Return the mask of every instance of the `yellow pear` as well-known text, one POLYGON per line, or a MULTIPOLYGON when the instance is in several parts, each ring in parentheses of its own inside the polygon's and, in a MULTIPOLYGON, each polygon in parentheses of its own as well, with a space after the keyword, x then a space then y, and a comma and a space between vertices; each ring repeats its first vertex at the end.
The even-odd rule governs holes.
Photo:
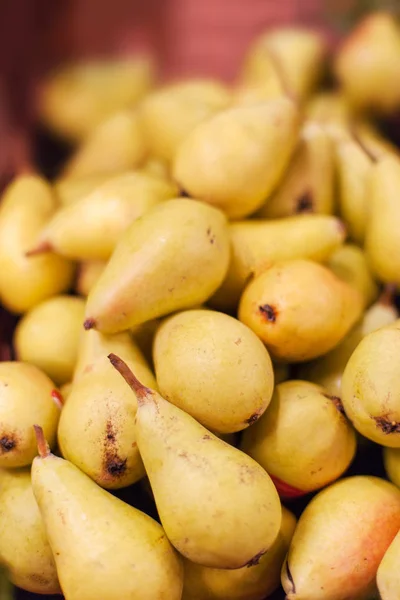
POLYGON ((107 260, 111 255, 121 236, 131 223, 140 217, 151 208, 160 202, 177 196, 177 187, 159 178, 143 173, 132 171, 109 179, 85 197, 60 209, 45 226, 38 238, 36 247, 38 252, 51 250, 70 259, 81 260, 107 260))
POLYGON ((346 470, 353 459, 356 449, 356 437, 355 432, 345 417, 340 398, 331 395, 322 387, 309 382, 292 380, 277 385, 269 407, 257 423, 243 433, 241 448, 265 468, 273 480, 282 499, 300 496, 323 487, 339 478, 346 470))
POLYGON ((169 170, 169 166, 166 162, 161 159, 155 157, 150 154, 147 158, 143 163, 141 167, 141 171, 150 175, 158 177, 165 180, 171 182, 169 170))
POLYGON ((182 140, 200 123, 226 107, 230 101, 230 95, 227 88, 220 82, 210 79, 189 79, 164 86, 148 95, 141 104, 139 112, 145 138, 151 152, 155 157, 160 158, 169 163, 173 160, 177 149, 182 140))
POLYGON ((352 108, 346 96, 340 90, 328 91, 323 90, 317 93, 310 98, 305 107, 304 111, 306 120, 317 122, 326 126, 335 123, 347 124, 352 113, 352 108))
POLYGON ((381 600, 397 600, 400 596, 400 580, 398 566, 400 558, 400 534, 398 533, 387 550, 379 566, 377 573, 377 584, 381 600))
POLYGON ((261 218, 279 218, 306 212, 322 214, 332 214, 334 210, 334 145, 326 127, 316 122, 308 121, 303 126, 298 146, 282 180, 277 188, 257 214, 261 218))
POLYGON ((162 323, 158 329, 154 341, 153 352, 157 382, 161 393, 165 399, 185 411, 213 432, 228 433, 242 430, 257 421, 263 413, 271 400, 274 382, 272 365, 268 352, 263 344, 251 330, 234 318, 225 314, 209 310, 189 310, 172 316, 162 323))
POLYGON ((299 119, 299 112, 295 104, 289 99, 283 97, 271 101, 247 106, 232 107, 221 112, 200 124, 184 138, 176 153, 173 168, 174 179, 189 195, 213 204, 225 211, 229 217, 237 219, 255 212, 263 203, 276 186, 282 176, 297 142, 299 119))
POLYGON ((3 305, 12 312, 23 313, 47 298, 67 290, 72 283, 74 269, 73 264, 63 258, 51 253, 41 256, 28 257, 26 254, 44 225, 56 210, 56 202, 51 188, 47 182, 37 175, 22 175, 15 179, 6 190, 1 201, 0 212, 0 298, 3 305))
POLYGON ((161 321, 161 319, 154 319, 132 327, 130 330, 134 340, 145 357, 149 364, 153 365, 153 354, 152 356, 153 348, 154 338, 161 321))
POLYGON ((70 381, 68 382, 67 382, 60 387, 60 392, 62 399, 62 403, 64 404, 68 398, 72 389, 72 382, 70 381))
POLYGON ((398 200, 398 191, 400 184, 400 158, 388 155, 378 160, 371 174, 369 191, 370 195, 370 207, 366 230, 365 249, 372 269, 378 279, 384 282, 400 285, 400 238, 399 234, 400 212, 400 206, 398 200))
POLYGON ((181 554, 193 562, 209 567, 234 569, 256 564, 273 544, 278 535, 281 524, 281 506, 275 487, 267 473, 251 458, 215 436, 184 411, 163 399, 159 394, 141 384, 121 359, 111 353, 110 361, 120 373, 137 397, 136 435, 139 448, 151 485, 161 522, 169 539, 181 554))
POLYGON ((363 307, 363 299, 357 290, 341 280, 325 267, 310 260, 299 259, 277 263, 254 278, 246 287, 241 298, 239 308, 239 319, 253 330, 266 345, 272 357, 282 362, 303 362, 322 355, 335 347, 344 337, 360 317, 363 307))
POLYGON ((302 514, 296 527, 282 572, 282 584, 289 600, 369 600, 376 597, 376 574, 379 564, 400 526, 400 490, 385 480, 370 476, 356 476, 341 480, 322 491, 310 502, 302 514))
POLYGON ((358 109, 369 109, 385 113, 392 112, 400 106, 400 29, 394 17, 388 12, 381 11, 370 14, 360 21, 356 27, 344 42, 337 55, 335 63, 335 72, 343 88, 349 99, 358 109))
POLYGON ((144 470, 135 439, 135 419, 137 404, 129 389, 107 360, 107 355, 111 352, 118 352, 148 385, 155 386, 155 380, 145 360, 128 332, 107 336, 95 331, 83 333, 77 365, 71 389, 61 415, 58 431, 58 443, 63 456, 77 466, 101 486, 108 489, 115 489, 128 486, 144 476, 144 470))
POLYGON ((154 78, 154 68, 152 62, 146 57, 106 60, 98 60, 75 62, 58 69, 45 80, 42 86, 39 105, 39 111, 42 121, 55 133, 72 141, 77 141, 83 139, 101 122, 106 118, 119 110, 129 107, 142 97, 151 86, 154 78))
POLYGON ((108 261, 94 260, 91 261, 82 261, 78 267, 75 288, 78 294, 82 296, 87 297, 90 291, 94 286, 100 277, 108 261))
POLYGON ((193 307, 205 301, 216 291, 226 274, 229 260, 229 242, 227 222, 222 212, 202 202, 184 198, 165 201, 152 209, 128 228, 95 286, 90 292, 87 302, 85 328, 96 328, 104 332, 116 332, 181 309, 193 307))
POLYGON ((141 129, 137 112, 133 110, 125 110, 114 114, 95 127, 85 139, 67 164, 63 173, 63 177, 80 179, 100 174, 116 174, 133 168, 144 160, 147 150, 141 129))
POLYGON ((229 229, 231 244, 231 257, 227 275, 221 286, 210 300, 211 305, 222 310, 235 311, 244 288, 250 278, 279 261, 300 258, 306 258, 323 262, 329 257, 331 253, 343 243, 346 233, 345 228, 340 220, 335 217, 326 215, 299 215, 280 219, 268 220, 256 219, 241 221, 230 224, 229 229))
POLYGON ((168 541, 162 527, 147 515, 98 487, 94 482, 71 463, 50 453, 40 427, 36 426, 39 452, 32 465, 32 486, 45 526, 49 542, 52 549, 63 594, 67 600, 97 600, 102 597, 111 600, 138 598, 145 600, 180 600, 182 595, 183 573, 181 562, 168 541))
POLYGON ((105 173, 98 173, 96 174, 80 178, 76 177, 62 177, 54 182, 54 188, 55 194, 60 205, 64 206, 80 200, 85 197, 112 177, 116 176, 115 174, 105 173))
POLYGON ((77 356, 78 347, 85 307, 83 299, 71 296, 56 296, 39 304, 30 311, 19 321, 14 334, 14 347, 19 360, 35 365, 42 370, 54 381, 59 385, 71 380, 77 356))
POLYGON ((6 566, 11 581, 17 586, 32 593, 41 594, 61 594, 53 555, 48 542, 42 518, 32 491, 30 469, 21 469, 5 470, 1 469, 0 474, 0 562, 6 566))
POLYGON ((280 572, 296 526, 296 518, 290 511, 282 506, 282 523, 278 536, 269 551, 261 557, 260 562, 250 568, 246 567, 232 570, 224 569, 213 569, 196 564, 184 558, 184 584, 182 600, 232 600, 263 600, 278 588, 280 581, 280 572))
POLYGON ((384 465, 386 473, 389 479, 398 487, 400 487, 400 450, 397 448, 383 447, 383 453, 384 465))
POLYGON ((51 446, 55 447, 57 427, 60 414, 59 393, 55 388, 53 382, 35 366, 19 362, 0 362, 0 468, 22 467, 30 464, 36 454, 36 444, 32 424, 39 421, 43 424, 43 428, 51 446))

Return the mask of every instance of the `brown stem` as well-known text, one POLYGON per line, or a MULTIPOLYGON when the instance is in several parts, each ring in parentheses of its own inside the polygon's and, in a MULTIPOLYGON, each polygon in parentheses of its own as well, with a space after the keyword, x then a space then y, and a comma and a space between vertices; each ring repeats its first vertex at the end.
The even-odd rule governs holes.
POLYGON ((34 248, 25 252, 25 256, 28 257, 39 255, 44 253, 51 252, 53 249, 52 245, 48 242, 46 241, 42 241, 44 242, 41 242, 34 248))
POLYGON ((139 403, 143 403, 150 393, 151 395, 153 391, 145 386, 137 379, 128 366, 122 359, 112 353, 108 355, 109 359, 114 368, 120 373, 127 383, 135 393, 137 397, 139 403))
POLYGON ((45 458, 51 454, 49 446, 46 440, 44 435, 43 430, 39 425, 33 425, 35 432, 37 443, 39 455, 41 458, 45 458))

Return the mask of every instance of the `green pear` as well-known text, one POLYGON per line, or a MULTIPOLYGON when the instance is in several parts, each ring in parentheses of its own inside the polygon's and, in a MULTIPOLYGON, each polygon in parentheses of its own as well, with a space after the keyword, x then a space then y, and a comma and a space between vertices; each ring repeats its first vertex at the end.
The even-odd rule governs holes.
POLYGON ((289 600, 370 600, 376 597, 376 574, 380 562, 400 527, 400 490, 385 480, 370 476, 356 476, 341 480, 322 491, 310 502, 302 514, 297 525, 282 572, 282 584, 289 600))
POLYGON ((237 219, 255 212, 263 203, 276 186, 281 178, 296 144, 299 121, 299 111, 293 102, 284 97, 266 102, 229 108, 200 124, 182 141, 178 148, 173 165, 173 177, 189 195, 212 204, 224 210, 229 217, 237 219))
POLYGON ((138 598, 145 600, 180 600, 183 586, 183 572, 180 560, 168 541, 162 527, 150 517, 98 487, 94 482, 71 463, 50 453, 41 428, 35 425, 38 440, 39 454, 32 463, 32 488, 44 522, 48 538, 55 560, 61 587, 66 600, 97 600, 102 597, 111 600, 138 598))
POLYGON ((300 496, 323 487, 334 481, 344 473, 353 459, 356 449, 356 433, 345 417, 340 398, 331 395, 323 388, 312 383, 294 380, 282 383, 276 386, 272 400, 264 415, 250 428, 244 432, 240 448, 252 457, 270 474, 282 498, 300 496))
POLYGON ((62 456, 77 466, 101 486, 107 489, 115 489, 128 486, 143 477, 144 470, 135 439, 135 419, 137 407, 136 401, 129 389, 107 359, 109 352, 118 352, 135 372, 139 373, 146 385, 156 386, 155 380, 145 360, 128 332, 106 336, 93 330, 83 334, 75 373, 68 399, 63 408, 58 429, 58 441, 62 456))
POLYGON ((262 556, 258 564, 251 567, 244 567, 232 570, 224 569, 214 569, 196 564, 184 558, 184 584, 182 600, 232 600, 263 600, 278 588, 280 581, 280 572, 296 526, 296 518, 290 511, 282 506, 282 522, 278 536, 269 551, 262 556))
POLYGON ((121 359, 111 353, 110 360, 137 396, 136 436, 138 445, 151 485, 161 522, 169 539, 181 554, 193 562, 215 568, 235 569, 256 564, 275 542, 281 525, 281 505, 274 485, 265 470, 248 456, 215 436, 182 410, 166 401, 158 394, 140 383, 121 359))
POLYGON ((263 413, 271 400, 274 382, 272 365, 268 352, 263 344, 252 331, 233 317, 210 310, 191 310, 176 314, 162 323, 156 332, 153 350, 156 376, 160 391, 163 397, 189 414, 206 427, 214 432, 227 433, 242 430, 256 421, 263 413))
POLYGON ((400 596, 400 580, 398 567, 400 558, 400 533, 398 533, 387 550, 379 566, 377 573, 377 584, 381 600, 397 600, 400 596))
POLYGON ((20 362, 0 362, 0 468, 22 467, 30 464, 36 455, 36 444, 32 424, 40 421, 52 448, 55 446, 57 429, 60 413, 60 394, 55 388, 54 383, 42 372, 36 366, 20 362))
POLYGON ((122 238, 96 284, 89 294, 87 302, 85 328, 96 328, 103 332, 114 333, 181 309, 192 307, 205 301, 216 291, 226 274, 229 260, 229 239, 226 219, 222 212, 202 202, 184 198, 164 201, 131 225, 122 238))
POLYGON ((398 201, 398 191, 400 184, 400 158, 393 155, 386 155, 375 165, 372 171, 370 181, 370 207, 366 230, 365 249, 372 269, 378 279, 384 282, 400 284, 400 238, 398 234, 398 225, 400 221, 400 205, 398 201))
POLYGON ((43 521, 32 490, 30 469, 15 469, 11 470, 0 470, 0 562, 6 565, 10 579, 17 586, 32 593, 41 594, 56 594, 61 593, 58 581, 53 555, 47 539, 43 521))

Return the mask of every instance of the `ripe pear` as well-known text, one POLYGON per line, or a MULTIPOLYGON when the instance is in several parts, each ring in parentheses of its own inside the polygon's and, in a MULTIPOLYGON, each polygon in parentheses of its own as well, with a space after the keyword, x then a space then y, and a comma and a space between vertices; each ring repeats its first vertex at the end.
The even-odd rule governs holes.
POLYGON ((165 201, 155 207, 128 228, 95 286, 90 292, 87 302, 85 328, 96 328, 104 332, 117 332, 181 309, 192 307, 205 301, 216 291, 226 274, 229 260, 229 239, 226 218, 218 209, 194 200, 181 198, 165 201))
POLYGON ((392 324, 374 331, 362 339, 349 360, 344 371, 342 381, 342 400, 347 415, 359 432, 367 438, 384 446, 400 448, 400 375, 397 363, 397 357, 400 350, 400 321, 398 320, 392 324))
POLYGON ((334 147, 331 137, 324 126, 316 122, 308 121, 303 125, 297 149, 279 186, 258 212, 258 216, 264 218, 279 218, 302 213, 332 214, 334 210, 334 147))
POLYGON ((62 399, 62 403, 64 404, 68 398, 72 389, 72 382, 70 381, 68 382, 67 382, 60 387, 60 392, 62 399))
POLYGON ((400 238, 398 234, 400 219, 400 206, 398 200, 398 191, 400 183, 400 157, 386 155, 375 165, 370 177, 370 206, 366 232, 365 248, 372 269, 376 276, 383 282, 400 284, 400 238))
POLYGON ((114 114, 96 126, 84 140, 66 166, 63 172, 63 177, 80 179, 100 174, 116 174, 134 168, 144 160, 147 150, 141 129, 137 112, 133 110, 125 110, 114 114))
POLYGON ((257 564, 277 538, 281 523, 281 506, 275 487, 267 473, 251 458, 215 436, 184 411, 163 399, 159 394, 141 384, 122 360, 114 355, 109 355, 111 362, 135 393, 138 403, 136 422, 137 443, 149 478, 160 518, 168 538, 181 554, 193 562, 209 567, 231 569, 257 564))
POLYGON ((71 204, 85 197, 112 177, 116 176, 115 174, 105 173, 98 173, 87 177, 77 178, 62 177, 54 182, 54 188, 55 194, 60 205, 64 206, 65 205, 71 204))
POLYGON ((383 457, 385 470, 388 478, 398 487, 400 487, 400 450, 397 448, 383 447, 383 457))
POLYGON ((300 496, 323 487, 339 478, 346 470, 353 459, 356 449, 356 436, 354 430, 346 418, 340 398, 331 395, 322 387, 309 382, 292 380, 277 385, 271 402, 265 413, 254 426, 245 431, 242 438, 241 449, 251 456, 270 474, 282 498, 300 496))
POLYGON ((100 277, 108 261, 82 261, 78 267, 75 288, 78 294, 82 296, 87 297, 90 291, 94 286, 100 277))
POLYGON ((55 447, 57 427, 60 414, 59 393, 50 379, 34 365, 18 362, 0 362, 0 468, 20 467, 30 465, 36 454, 36 444, 32 424, 39 421, 43 424, 43 428, 51 446, 55 447))
POLYGON ((159 326, 161 322, 161 319, 153 319, 153 320, 144 322, 144 323, 135 326, 130 329, 132 335, 135 342, 143 354, 145 358, 150 365, 153 365, 153 345, 155 336, 159 326))
POLYGON ((177 192, 176 186, 161 179, 144 173, 131 171, 111 178, 82 199, 61 208, 46 225, 38 237, 36 244, 37 252, 51 250, 70 259, 81 260, 107 260, 111 255, 121 236, 129 225, 158 203, 176 196, 177 192))
POLYGON ((156 376, 160 391, 163 397, 189 414, 210 430, 221 433, 229 433, 242 430, 257 421, 264 412, 271 400, 274 382, 272 365, 268 352, 263 344, 251 330, 236 319, 225 314, 209 310, 190 310, 173 315, 161 324, 156 333, 153 350, 156 376))
POLYGON ((184 559, 184 584, 182 600, 232 600, 263 600, 278 588, 280 581, 280 572, 296 526, 296 518, 290 511, 282 506, 282 523, 278 536, 269 551, 261 557, 260 562, 250 568, 246 567, 233 570, 207 568, 184 559))
POLYGON ((108 489, 116 489, 128 486, 143 477, 144 470, 135 438, 135 419, 137 403, 124 382, 109 362, 106 356, 111 352, 118 352, 135 371, 139 373, 147 385, 156 386, 154 377, 144 358, 128 332, 107 336, 93 330, 83 334, 78 359, 71 390, 62 412, 58 429, 58 443, 63 456, 77 466, 101 486, 108 489))
POLYGON ((41 256, 27 257, 26 254, 45 223, 52 215, 56 209, 56 202, 51 188, 47 182, 37 175, 20 175, 8 186, 1 201, 0 212, 0 298, 3 306, 13 312, 20 313, 27 311, 43 300, 68 289, 72 282, 74 271, 72 263, 52 253, 41 256))
POLYGON ((169 170, 169 166, 166 162, 159 158, 154 157, 150 154, 142 164, 141 168, 141 172, 157 177, 171 183, 172 179, 171 181, 169 170))
POLYGON ((346 97, 341 90, 329 91, 324 90, 317 93, 310 98, 307 103, 304 110, 306 120, 308 120, 322 124, 326 126, 339 123, 343 125, 349 123, 349 118, 353 116, 352 107, 346 97))
POLYGON ((97 600, 102 597, 111 600, 138 598, 145 600, 180 600, 183 586, 183 573, 181 561, 169 543, 161 526, 150 517, 98 487, 94 482, 71 463, 50 453, 40 427, 36 426, 40 455, 35 458, 32 467, 32 485, 34 494, 44 521, 48 539, 53 552, 62 591, 67 600, 97 600))
POLYGON ((371 110, 383 113, 390 113, 400 107, 400 29, 394 16, 387 12, 382 11, 368 14, 357 26, 344 42, 336 57, 335 66, 336 75, 350 101, 359 109, 371 110))
POLYGON ((35 365, 42 370, 55 382, 59 385, 65 383, 71 379, 75 365, 85 306, 83 299, 64 295, 51 298, 39 304, 30 311, 19 321, 14 334, 14 347, 19 360, 35 365))
POLYGON ((61 594, 54 559, 47 539, 43 521, 32 490, 30 469, 19 469, 7 470, 1 469, 0 474, 0 562, 6 565, 10 579, 17 586, 32 593, 41 594, 61 594))
POLYGON ((130 107, 146 93, 153 83, 154 75, 154 67, 151 61, 146 57, 136 57, 108 60, 97 60, 76 62, 59 69, 50 75, 43 83, 39 100, 39 111, 42 121, 53 131, 60 136, 72 141, 78 141, 84 138, 103 120, 119 110, 130 107))
POLYGON ((222 83, 211 79, 189 79, 164 86, 148 95, 140 105, 139 113, 144 135, 151 152, 155 157, 160 158, 169 163, 173 160, 177 149, 184 138, 200 123, 228 106, 230 99, 229 91, 222 83))
POLYGON ((256 211, 277 185, 288 163, 296 144, 299 124, 299 111, 293 101, 283 97, 268 102, 229 108, 200 124, 184 138, 176 153, 173 168, 173 175, 178 184, 191 196, 210 203, 224 210, 230 218, 239 219, 256 211))
POLYGON ((400 558, 400 534, 398 533, 387 550, 379 566, 377 573, 377 584, 381 600, 397 600, 400 596, 400 580, 398 566, 400 558))
POLYGON ((357 476, 340 480, 318 494, 308 505, 302 514, 297 525, 282 572, 282 584, 287 595, 287 600, 350 600, 369 600, 377 595, 375 578, 379 563, 400 527, 400 490, 385 480, 370 476, 357 476))
POLYGON ((229 230, 231 242, 231 257, 228 272, 221 286, 210 300, 212 306, 222 310, 235 311, 244 288, 250 278, 279 261, 300 258, 306 258, 321 262, 326 260, 334 250, 343 243, 346 233, 345 228, 340 220, 335 217, 326 215, 300 215, 280 219, 268 220, 255 219, 237 222, 229 224, 229 230))
POLYGON ((340 342, 360 317, 363 309, 363 301, 360 293, 354 288, 339 279, 325 267, 309 260, 299 259, 278 263, 264 271, 252 280, 245 289, 241 298, 239 308, 239 319, 253 330, 267 346, 272 358, 285 362, 302 362, 325 354, 340 342))

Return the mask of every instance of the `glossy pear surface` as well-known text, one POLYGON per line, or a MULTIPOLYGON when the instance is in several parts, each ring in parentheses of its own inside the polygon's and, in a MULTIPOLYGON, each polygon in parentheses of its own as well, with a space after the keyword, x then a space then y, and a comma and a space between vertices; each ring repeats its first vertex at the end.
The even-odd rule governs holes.
POLYGON ((400 593, 400 579, 398 567, 400 556, 400 534, 398 533, 387 550, 379 566, 377 573, 377 584, 381 600, 398 600, 400 593))

